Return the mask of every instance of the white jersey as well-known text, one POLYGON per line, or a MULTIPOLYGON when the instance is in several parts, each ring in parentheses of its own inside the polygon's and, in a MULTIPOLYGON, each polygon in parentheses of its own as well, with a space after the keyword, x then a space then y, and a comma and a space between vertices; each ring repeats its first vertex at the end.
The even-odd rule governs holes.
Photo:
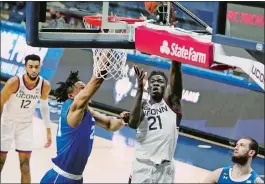
POLYGON ((3 120, 5 121, 22 122, 27 123, 32 121, 33 116, 35 112, 36 106, 41 96, 42 87, 44 82, 43 78, 39 76, 38 84, 37 84, 35 88, 31 89, 28 89, 25 84, 23 76, 17 78, 19 78, 19 86, 16 92, 10 96, 9 100, 5 103, 2 114, 3 120))
POLYGON ((136 137, 136 148, 135 152, 136 158, 145 161, 150 161, 156 164, 160 164, 163 160, 167 160, 171 161, 173 158, 179 133, 177 126, 177 115, 166 103, 162 98, 161 102, 151 105, 150 103, 146 102, 143 107, 144 115, 145 113, 144 119, 141 123, 137 130, 136 137))

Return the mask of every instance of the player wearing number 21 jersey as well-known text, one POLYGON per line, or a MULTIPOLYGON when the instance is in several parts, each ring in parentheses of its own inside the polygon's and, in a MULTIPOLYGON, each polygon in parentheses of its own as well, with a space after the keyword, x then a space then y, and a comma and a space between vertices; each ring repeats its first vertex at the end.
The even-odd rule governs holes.
POLYGON ((146 101, 142 100, 143 90, 146 84, 147 79, 146 74, 143 70, 141 70, 136 66, 134 67, 136 75, 138 76, 138 88, 136 96, 136 101, 130 112, 129 125, 131 128, 136 129, 136 136, 135 157, 132 168, 133 168, 131 180, 132 183, 174 183, 175 169, 173 160, 179 131, 179 127, 182 116, 181 113, 182 81, 181 64, 175 61, 172 61, 170 72, 170 76, 169 83, 166 74, 160 71, 152 71, 148 79, 149 84, 148 89, 150 96, 150 100, 146 101))
POLYGON ((1 102, 0 100, 1 108, 1 164, 0 166, 1 172, 5 162, 7 154, 14 139, 15 141, 15 148, 19 155, 21 175, 21 183, 30 183, 30 169, 29 164, 33 143, 33 132, 32 119, 35 112, 38 101, 40 101, 40 109, 42 118, 47 129, 47 142, 45 147, 49 147, 51 143, 50 116, 48 106, 48 97, 51 88, 49 83, 40 76, 39 77, 40 67, 40 57, 33 54, 25 57, 25 66, 26 74, 10 78, 5 85, 1 92, 1 102))
POLYGON ((79 81, 78 72, 71 72, 66 82, 59 82, 60 86, 55 92, 56 97, 59 102, 64 102, 62 106, 60 119, 59 121, 57 135, 56 139, 57 143, 57 156, 52 159, 53 164, 53 168, 47 172, 40 182, 44 184, 51 183, 83 183, 83 177, 82 175, 93 147, 94 133, 96 124, 110 131, 115 131, 120 129, 126 124, 123 119, 128 117, 128 113, 124 112, 120 115, 121 119, 112 119, 101 114, 95 111, 89 106, 89 102, 95 92, 97 91, 104 80, 101 78, 92 77, 86 86, 80 79, 79 81))

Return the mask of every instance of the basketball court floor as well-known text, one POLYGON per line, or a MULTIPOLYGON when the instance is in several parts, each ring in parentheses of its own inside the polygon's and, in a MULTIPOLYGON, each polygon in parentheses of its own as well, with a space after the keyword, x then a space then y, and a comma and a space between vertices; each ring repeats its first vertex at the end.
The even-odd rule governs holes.
MULTIPOLYGON (((131 170, 131 165, 134 154, 135 134, 135 130, 125 127, 119 131, 112 133, 98 127, 95 132, 95 139, 93 149, 84 172, 84 183, 127 183, 131 170)), ((176 165, 176 170, 175 183, 198 183, 202 182, 209 172, 220 167, 231 165, 231 159, 232 149, 219 145, 213 144, 212 142, 205 140, 201 140, 195 137, 181 134, 179 137, 178 142, 177 149, 174 156, 176 165)), ((55 140, 57 127, 57 123, 59 118, 60 106, 61 105, 52 100, 50 101, 51 109, 51 118, 53 122, 52 127, 53 143, 50 148, 44 148, 45 140, 45 128, 41 119, 39 109, 37 109, 33 122, 34 128, 34 148, 31 159, 31 171, 32 183, 39 183, 42 177, 52 166, 51 158, 56 155, 56 142, 55 140)), ((14 144, 9 153, 1 175, 1 183, 20 183, 20 173, 18 156, 14 149, 14 144)), ((264 158, 257 157, 253 162, 253 167, 264 180, 264 158)))

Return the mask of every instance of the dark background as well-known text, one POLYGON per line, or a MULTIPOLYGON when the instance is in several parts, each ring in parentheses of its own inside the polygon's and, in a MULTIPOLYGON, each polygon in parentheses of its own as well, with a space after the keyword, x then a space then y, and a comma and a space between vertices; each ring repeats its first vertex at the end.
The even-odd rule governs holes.
MULTIPOLYGON (((249 136, 257 140, 262 148, 264 148, 264 93, 254 91, 222 83, 207 79, 197 77, 191 75, 183 74, 184 89, 192 92, 200 94, 197 102, 191 98, 183 98, 183 116, 182 127, 201 132, 208 133, 201 136, 204 137, 211 135, 215 137, 220 137, 232 142, 243 136, 249 136)), ((57 69, 56 73, 51 82, 52 89, 55 89, 57 81, 64 81, 68 76, 71 70, 79 70, 80 77, 84 82, 88 82, 92 74, 92 69, 93 65, 92 60, 92 52, 87 50, 65 49, 57 69)), ((135 76, 130 76, 128 81, 121 82, 122 90, 118 89, 116 81, 112 80, 105 81, 99 90, 94 96, 92 100, 110 106, 110 111, 114 111, 116 109, 129 110, 133 102, 134 102, 132 93, 135 89, 135 76), (132 88, 128 91, 124 90, 132 83, 132 88), (115 100, 119 94, 122 98, 115 100)), ((149 73, 153 70, 161 70, 168 74, 169 71, 165 69, 161 69, 153 66, 137 63, 137 65, 149 73)), ((135 63, 135 61, 127 61, 130 70, 135 63)))
MULTIPOLYGON (((239 12, 240 13, 237 17, 237 22, 235 21, 227 20, 226 24, 226 35, 230 35, 230 36, 244 39, 257 41, 263 43, 264 43, 264 8, 252 7, 247 6, 238 4, 228 3, 227 7, 227 11, 239 12), (254 14, 259 16, 263 16, 263 26, 259 25, 251 25, 251 23, 242 23, 245 21, 241 13, 245 13, 254 14), (242 20, 243 22, 240 21, 242 20)), ((255 20, 254 17, 253 20, 255 20)))

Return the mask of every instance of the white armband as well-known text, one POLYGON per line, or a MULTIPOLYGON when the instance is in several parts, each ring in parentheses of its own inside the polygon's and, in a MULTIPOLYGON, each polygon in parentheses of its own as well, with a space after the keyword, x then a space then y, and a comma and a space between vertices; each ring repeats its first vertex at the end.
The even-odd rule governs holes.
POLYGON ((45 127, 47 128, 51 128, 50 114, 49 109, 48 103, 48 99, 44 100, 40 99, 40 113, 41 111, 42 118, 44 122, 45 127))

